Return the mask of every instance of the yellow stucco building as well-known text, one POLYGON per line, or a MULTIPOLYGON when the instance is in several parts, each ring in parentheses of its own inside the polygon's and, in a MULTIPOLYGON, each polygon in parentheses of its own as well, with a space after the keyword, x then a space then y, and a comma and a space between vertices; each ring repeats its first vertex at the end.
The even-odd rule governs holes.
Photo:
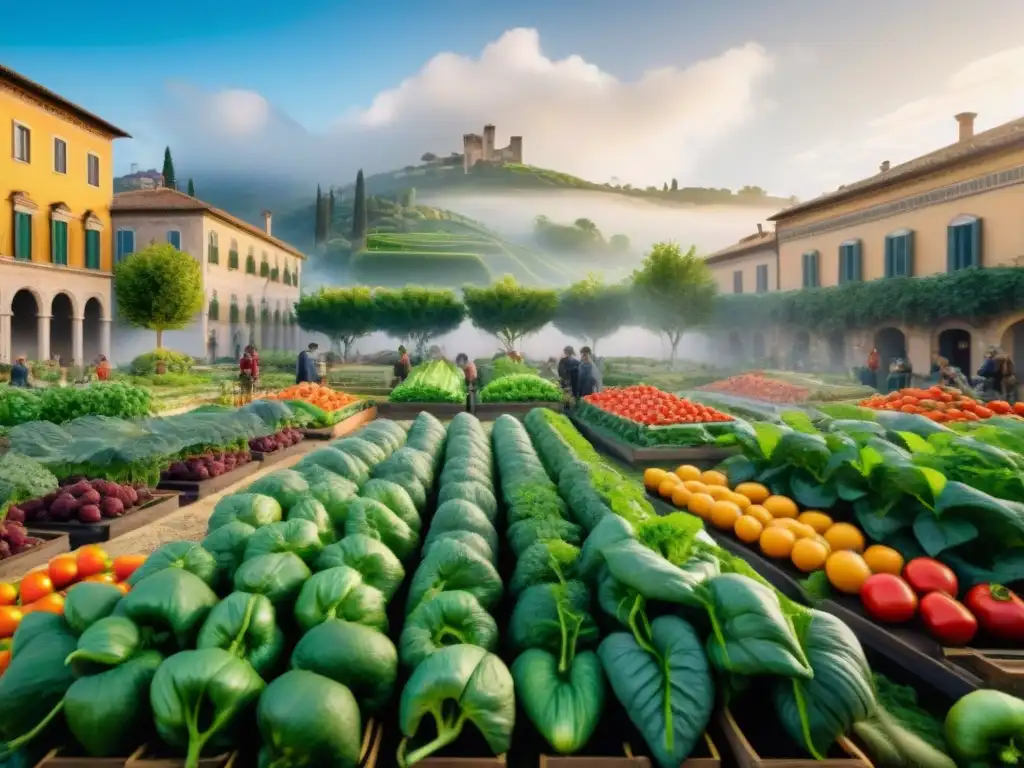
POLYGON ((110 209, 113 193, 113 141, 128 136, 126 132, 0 64, 0 128, 8 139, 0 157, 0 342, 0 363, 21 355, 39 361, 58 355, 66 362, 87 363, 98 354, 110 355, 112 248, 110 209))

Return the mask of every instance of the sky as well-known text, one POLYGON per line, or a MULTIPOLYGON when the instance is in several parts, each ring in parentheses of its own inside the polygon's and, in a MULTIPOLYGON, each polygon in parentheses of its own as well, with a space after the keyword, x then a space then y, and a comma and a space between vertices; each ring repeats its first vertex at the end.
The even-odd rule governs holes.
POLYGON ((1024 114, 1024 2, 1016 0, 863 0, 851 4, 800 0, 525 0, 495 3, 458 0, 363 2, 341 0, 128 2, 111 0, 97 6, 51 0, 7 7, 0 30, 0 61, 126 130, 133 138, 116 144, 116 172, 159 166, 165 144, 171 146, 180 172, 257 170, 332 183, 348 182, 358 166, 375 173, 417 162, 422 153, 461 151, 461 135, 496 123, 499 146, 512 134, 523 135, 525 161, 602 182, 612 180, 643 186, 677 178, 681 186, 740 187, 747 184, 806 199, 876 172, 882 160, 898 163, 956 140, 955 112, 977 111, 979 131, 1024 114))

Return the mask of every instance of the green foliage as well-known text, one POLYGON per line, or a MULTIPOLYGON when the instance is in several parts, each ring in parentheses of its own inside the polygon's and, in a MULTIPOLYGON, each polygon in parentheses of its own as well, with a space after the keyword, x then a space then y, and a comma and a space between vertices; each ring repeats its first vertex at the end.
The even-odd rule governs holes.
POLYGON ((575 283, 561 293, 554 323, 559 329, 568 335, 588 342, 596 349, 598 340, 612 334, 628 322, 631 316, 631 294, 628 284, 605 285, 599 276, 590 273, 584 280, 575 283))
POLYGON ((196 196, 194 183, 192 178, 190 177, 188 181, 187 190, 187 194, 192 197, 196 196))
POLYGON ((174 165, 169 146, 165 148, 162 171, 164 186, 170 189, 177 189, 174 165))
POLYGON ((131 374, 138 376, 149 376, 155 374, 157 362, 163 362, 167 373, 186 374, 192 369, 194 362, 192 357, 186 354, 167 349, 160 348, 140 355, 133 359, 130 365, 131 374))
POLYGON ((497 337, 507 350, 514 350, 517 342, 527 335, 538 332, 553 319, 558 305, 557 291, 521 286, 510 276, 506 276, 491 286, 480 288, 467 285, 464 289, 464 299, 469 316, 476 327, 497 337))
POLYGON ((64 423, 84 415, 97 415, 125 419, 131 419, 148 415, 152 406, 152 397, 146 389, 119 382, 95 383, 83 388, 71 387, 51 387, 43 389, 23 390, 16 388, 0 388, 0 426, 11 426, 36 420, 64 423))
POLYGON ((308 331, 319 332, 344 345, 346 353, 350 344, 356 339, 377 330, 377 311, 371 289, 364 287, 322 289, 315 293, 302 296, 295 306, 295 311, 300 327, 308 331))
POLYGON ((491 272, 476 253, 439 253, 428 251, 363 251, 353 256, 352 265, 355 276, 365 283, 380 285, 397 282, 404 284, 414 283, 426 285, 470 283, 477 285, 485 285, 491 281, 491 272))
POLYGON ((1024 270, 1012 267, 982 269, 975 268, 925 277, 900 277, 846 283, 832 287, 759 294, 731 294, 717 297, 712 323, 720 327, 759 328, 782 326, 802 329, 822 334, 854 328, 871 328, 887 322, 927 328, 949 319, 960 319, 975 325, 983 325, 989 318, 1019 310, 1024 294, 1024 270))
POLYGON ((357 243, 363 241, 366 237, 368 226, 366 191, 364 176, 361 168, 357 175, 353 208, 353 218, 352 235, 351 240, 357 243))
POLYGON ((541 246, 555 251, 604 252, 612 250, 621 252, 629 250, 629 239, 624 235, 618 234, 613 236, 610 241, 606 241, 594 222, 585 218, 579 218, 571 225, 564 225, 553 222, 545 215, 536 217, 534 224, 534 235, 541 246))
POLYGON ((455 293, 449 290, 431 289, 409 286, 396 290, 379 289, 373 294, 377 310, 377 327, 392 337, 410 341, 421 351, 431 338, 444 335, 457 329, 464 319, 465 308, 455 293))
POLYGON ((637 318, 649 330, 666 335, 671 345, 671 359, 674 360, 679 342, 683 334, 694 326, 707 322, 712 317, 717 286, 705 262, 696 256, 695 247, 684 254, 677 243, 657 243, 637 271, 633 273, 634 310, 637 318))
POLYGON ((118 314, 133 325, 157 331, 157 348, 161 347, 163 331, 185 328, 202 309, 203 301, 202 272, 198 261, 168 244, 151 244, 142 250, 128 256, 115 266, 115 288, 118 299, 118 314))

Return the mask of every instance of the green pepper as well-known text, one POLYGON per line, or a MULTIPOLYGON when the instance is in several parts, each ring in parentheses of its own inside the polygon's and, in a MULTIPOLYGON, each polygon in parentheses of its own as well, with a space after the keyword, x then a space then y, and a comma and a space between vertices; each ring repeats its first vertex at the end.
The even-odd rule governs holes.
POLYGON ((78 639, 77 647, 67 658, 65 663, 72 665, 77 676, 95 673, 124 662, 140 650, 144 642, 143 634, 135 623, 122 616, 109 616, 96 622, 87 628, 78 639))
POLYGON ((180 649, 189 647, 203 621, 217 601, 217 596, 201 578, 186 570, 176 567, 169 567, 152 574, 140 582, 118 604, 124 615, 141 627, 151 629, 157 634, 169 632, 175 645, 180 649))
POLYGON ((155 651, 145 651, 118 666, 99 674, 79 678, 69 687, 64 700, 64 713, 68 728, 89 755, 95 757, 113 757, 127 754, 138 744, 139 734, 145 731, 150 718, 149 689, 157 669, 163 661, 163 656, 155 651))
POLYGON ((948 747, 961 768, 988 768, 999 765, 1018 765, 1024 755, 1024 701, 997 690, 983 689, 971 692, 957 701, 947 714, 945 722, 945 734, 948 747))
MULTIPOLYGON (((275 610, 268 598, 263 595, 235 591, 216 605, 211 611, 199 632, 196 644, 198 649, 215 647, 224 649, 249 662, 258 673, 265 676, 275 668, 284 651, 284 636, 277 624, 275 610)), ((224 530, 227 526, 217 530, 224 530)))
POLYGON ((79 635, 95 622, 111 614, 123 595, 120 589, 110 584, 91 582, 81 582, 68 590, 64 605, 64 616, 72 631, 79 635))

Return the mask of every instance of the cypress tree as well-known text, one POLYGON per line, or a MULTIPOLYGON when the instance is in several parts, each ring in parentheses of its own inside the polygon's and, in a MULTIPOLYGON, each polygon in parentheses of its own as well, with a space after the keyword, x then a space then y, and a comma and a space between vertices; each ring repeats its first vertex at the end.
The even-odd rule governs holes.
POLYGON ((677 179, 673 178, 671 181, 671 191, 675 192, 678 191, 678 184, 677 179))
POLYGON ((192 178, 190 177, 188 181, 187 194, 192 197, 195 197, 195 188, 194 183, 192 178))
POLYGON ((325 226, 325 233, 326 239, 330 239, 333 229, 333 225, 335 210, 335 196, 334 196, 333 187, 329 192, 326 221, 325 226))
POLYGON ((174 166, 169 145, 165 150, 162 172, 165 187, 172 189, 177 189, 174 166))
POLYGON ((368 228, 365 185, 364 176, 361 168, 357 175, 353 208, 353 221, 352 238, 353 244, 364 240, 368 228))
POLYGON ((324 230, 323 221, 323 204, 321 188, 318 183, 317 190, 315 208, 315 217, 314 240, 317 245, 321 244, 324 240, 323 235, 324 230))

